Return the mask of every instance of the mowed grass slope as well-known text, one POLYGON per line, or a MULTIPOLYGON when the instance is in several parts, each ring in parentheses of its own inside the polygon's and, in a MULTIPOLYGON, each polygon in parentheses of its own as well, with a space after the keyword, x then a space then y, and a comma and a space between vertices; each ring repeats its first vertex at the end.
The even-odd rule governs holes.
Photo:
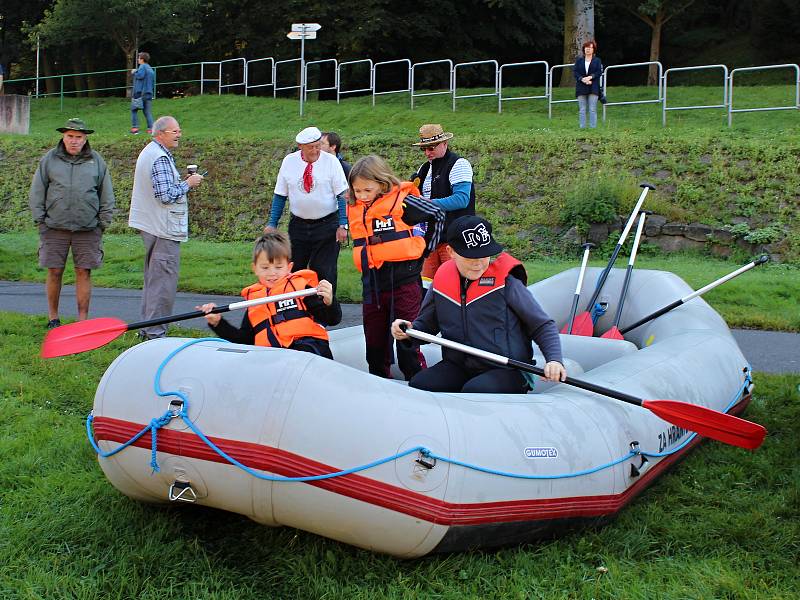
POLYGON ((751 452, 707 441, 639 497, 608 526, 569 533, 560 539, 490 552, 472 552, 404 561, 364 551, 289 528, 270 529, 234 514, 191 506, 148 505, 128 499, 108 484, 86 439, 84 420, 92 405, 94 390, 106 366, 135 340, 131 333, 94 352, 47 361, 38 358, 39 338, 29 334, 39 326, 35 318, 4 313, 0 315, 0 424, 5 433, 0 442, 0 597, 11 599, 173 599, 327 598, 368 599, 600 598, 611 599, 794 598, 800 585, 800 470, 796 467, 800 436, 800 403, 796 378, 756 373, 754 398, 746 417, 764 424, 770 433, 762 448, 751 452))
MULTIPOLYGON (((406 95, 380 97, 374 109, 368 97, 309 102, 301 119, 296 99, 212 95, 156 101, 155 112, 177 115, 185 133, 175 157, 180 166, 195 162, 209 171, 206 183, 192 198, 191 236, 214 241, 251 240, 265 223, 281 158, 293 149, 295 132, 310 124, 339 131, 345 140, 345 155, 351 161, 371 152, 383 155, 402 177, 408 177, 425 158, 413 146, 420 123, 439 122, 456 135, 451 146, 473 163, 479 211, 493 221, 503 242, 519 257, 570 255, 572 248, 561 236, 573 225, 562 216, 566 197, 588 193, 605 181, 621 190, 620 214, 632 208, 641 181, 651 181, 658 189, 648 197, 646 207, 676 223, 704 223, 719 228, 737 226, 727 243, 735 254, 754 250, 741 239, 772 246, 770 251, 791 262, 800 260, 800 177, 795 160, 800 151, 800 111, 740 114, 729 130, 721 109, 671 112, 667 127, 663 129, 658 105, 608 106, 608 120, 596 130, 578 130, 575 104, 554 105, 554 119, 548 119, 545 101, 507 102, 499 115, 495 99, 460 100, 454 113, 448 96, 419 98, 412 112, 406 95)), ((91 143, 108 159, 120 209, 111 232, 124 232, 136 156, 148 139, 128 134, 128 103, 118 98, 68 99, 60 112, 57 98, 33 102, 31 137, 0 136, 0 232, 31 229, 26 193, 38 159, 58 138, 54 130, 69 116, 82 115, 96 130, 91 143)), ((756 106, 786 104, 789 85, 743 88, 736 100, 756 106)), ((719 89, 676 87, 670 101, 682 104, 714 103, 719 89)), ((616 88, 616 100, 646 99, 656 92, 647 88, 616 88)), ((559 97, 570 98, 571 91, 557 90, 559 97)))

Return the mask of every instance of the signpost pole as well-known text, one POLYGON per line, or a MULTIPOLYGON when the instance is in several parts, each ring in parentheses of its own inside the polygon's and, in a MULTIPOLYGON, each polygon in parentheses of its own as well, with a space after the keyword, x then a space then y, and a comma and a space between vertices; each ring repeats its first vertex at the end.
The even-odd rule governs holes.
POLYGON ((306 35, 306 28, 304 23, 301 33, 301 52, 300 75, 300 116, 302 117, 304 113, 305 82, 305 72, 304 49, 304 44, 306 35))

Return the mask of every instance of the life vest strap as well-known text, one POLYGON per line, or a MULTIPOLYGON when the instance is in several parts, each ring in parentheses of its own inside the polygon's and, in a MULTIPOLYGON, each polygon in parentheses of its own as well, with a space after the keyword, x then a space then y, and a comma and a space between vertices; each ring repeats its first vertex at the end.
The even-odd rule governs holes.
POLYGON ((277 324, 292 320, 306 317, 310 316, 308 312, 304 310, 297 308, 292 308, 281 312, 275 315, 271 319, 273 324, 277 324))
POLYGON ((375 245, 406 238, 413 237, 413 231, 409 230, 396 232, 387 232, 353 240, 353 245, 356 247, 360 247, 366 245, 375 245))

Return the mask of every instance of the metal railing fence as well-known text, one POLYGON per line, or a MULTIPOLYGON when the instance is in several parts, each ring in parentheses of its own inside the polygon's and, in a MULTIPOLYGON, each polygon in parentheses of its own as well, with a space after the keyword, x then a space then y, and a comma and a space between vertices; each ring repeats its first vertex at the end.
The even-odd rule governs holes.
MULTIPOLYGON (((498 113, 502 112, 503 102, 536 99, 547 99, 548 119, 553 117, 553 104, 575 103, 577 99, 555 99, 554 76, 559 70, 573 67, 572 63, 549 66, 547 61, 531 61, 510 63, 499 65, 495 59, 458 63, 445 59, 412 63, 409 58, 375 62, 370 59, 363 59, 339 62, 335 59, 322 59, 304 62, 300 57, 276 61, 272 56, 247 60, 243 58, 153 66, 156 76, 156 88, 198 83, 200 94, 206 93, 206 84, 216 84, 217 94, 229 89, 242 88, 245 95, 252 89, 271 86, 274 98, 279 91, 300 89, 301 100, 306 99, 309 92, 335 90, 338 104, 344 95, 359 93, 371 93, 373 107, 379 95, 410 93, 410 109, 414 108, 415 98, 439 95, 450 95, 454 112, 457 100, 462 99, 497 96, 498 113), (545 94, 513 96, 503 94, 503 75, 508 69, 541 65, 545 71, 545 94), (459 95, 457 80, 460 68, 492 65, 494 73, 494 91, 459 95), (417 88, 419 69, 436 65, 448 67, 446 89, 421 90, 417 88), (308 66, 332 63, 334 68, 334 85, 308 88, 308 66), (361 64, 368 67, 368 86, 345 89, 342 84, 342 71, 345 66, 349 69, 361 64), (404 66, 403 87, 379 90, 378 75, 391 65, 404 66), (198 69, 199 78, 195 75, 166 81, 158 78, 158 72, 170 69, 198 69), (279 67, 295 63, 297 75, 296 84, 279 86, 279 67), (253 83, 251 73, 261 63, 267 63, 270 80, 265 83, 253 83), (241 79, 231 75, 229 69, 235 65, 241 66, 241 79)), ((735 68, 729 71, 727 66, 720 64, 670 68, 665 71, 659 60, 607 66, 601 79, 601 89, 608 95, 609 74, 614 71, 655 65, 658 70, 656 98, 640 100, 613 100, 603 104, 603 122, 609 106, 661 103, 662 125, 666 126, 667 111, 727 108, 729 128, 735 113, 786 110, 800 110, 800 66, 794 63, 735 68), (734 108, 734 83, 736 74, 791 68, 794 72, 794 103, 785 105, 734 108), (722 70, 723 96, 721 104, 679 105, 668 106, 669 75, 678 71, 722 70)), ((10 79, 4 81, 7 92, 15 85, 35 82, 36 99, 59 95, 62 111, 65 96, 96 92, 108 92, 131 89, 128 69, 110 70, 10 79), (71 89, 65 84, 70 78, 111 77, 111 84, 120 74, 124 74, 124 84, 71 89), (58 80, 58 91, 39 93, 41 81, 58 80)))

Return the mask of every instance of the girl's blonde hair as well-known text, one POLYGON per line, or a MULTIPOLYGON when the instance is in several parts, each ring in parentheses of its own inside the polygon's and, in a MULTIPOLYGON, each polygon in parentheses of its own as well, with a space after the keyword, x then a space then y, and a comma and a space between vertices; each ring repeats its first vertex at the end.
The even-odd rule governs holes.
POLYGON ((349 175, 349 184, 350 188, 349 201, 350 204, 355 204, 356 200, 355 194, 353 188, 353 183, 357 177, 379 183, 383 194, 387 193, 395 186, 401 183, 399 178, 382 158, 376 155, 369 155, 360 159, 353 165, 349 175))

